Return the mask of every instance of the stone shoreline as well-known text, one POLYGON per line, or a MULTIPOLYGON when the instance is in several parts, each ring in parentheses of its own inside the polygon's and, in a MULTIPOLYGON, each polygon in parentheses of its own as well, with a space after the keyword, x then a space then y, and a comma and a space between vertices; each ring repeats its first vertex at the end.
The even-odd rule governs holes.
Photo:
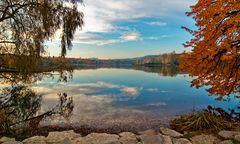
POLYGON ((195 135, 191 137, 182 134, 174 130, 167 128, 160 128, 159 131, 154 130, 150 129, 136 134, 129 132, 123 132, 118 134, 96 133, 91 133, 86 136, 82 136, 81 134, 76 133, 72 130, 59 132, 57 131, 49 133, 47 137, 41 136, 36 136, 28 138, 22 141, 16 141, 15 138, 2 137, 0 140, 0 144, 236 144, 240 143, 240 131, 220 131, 217 135, 211 134, 201 134, 195 135))

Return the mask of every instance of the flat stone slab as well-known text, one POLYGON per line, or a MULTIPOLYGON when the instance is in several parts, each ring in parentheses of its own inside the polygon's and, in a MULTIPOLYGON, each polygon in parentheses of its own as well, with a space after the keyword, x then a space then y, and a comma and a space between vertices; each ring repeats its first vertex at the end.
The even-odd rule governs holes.
POLYGON ((217 134, 220 136, 226 139, 235 139, 233 138, 237 135, 240 135, 240 132, 234 131, 228 131, 225 130, 221 131, 217 134))
POLYGON ((1 143, 11 141, 15 141, 15 138, 4 137, 3 136, 0 140, 1 143))
POLYGON ((140 139, 142 144, 172 144, 171 138, 168 136, 164 136, 160 134, 158 135, 140 135, 139 137, 140 139))
POLYGON ((234 138, 234 140, 238 141, 239 143, 240 141, 240 135, 236 135, 234 138))
POLYGON ((145 144, 162 144, 163 143, 163 139, 162 139, 161 135, 142 135, 138 138, 140 138, 142 143, 145 144))
POLYGON ((193 144, 216 144, 220 142, 220 140, 216 137, 212 135, 208 135, 202 134, 203 135, 198 135, 191 138, 193 144))
POLYGON ((174 130, 167 128, 160 128, 160 132, 165 135, 173 137, 181 137, 184 135, 174 130))
POLYGON ((6 142, 1 143, 3 144, 24 144, 22 142, 16 141, 8 141, 6 142))
POLYGON ((23 144, 23 143, 15 140, 15 138, 2 137, 0 140, 0 144, 23 144))
POLYGON ((138 139, 137 141, 136 135, 130 132, 122 132, 124 133, 120 133, 119 136, 120 136, 119 141, 121 144, 138 144, 138 139))
POLYGON ((23 140, 25 141, 21 141, 25 144, 46 144, 46 137, 42 136, 35 136, 30 138, 23 140))
POLYGON ((137 136, 133 133, 129 132, 124 132, 117 134, 121 137, 135 137, 137 136))
POLYGON ((62 143, 66 144, 71 143, 69 142, 79 137, 81 137, 81 135, 76 133, 72 130, 71 131, 55 132, 50 132, 46 139, 46 142, 49 144, 62 144, 62 143))
POLYGON ((173 144, 192 144, 188 139, 184 138, 174 138, 173 140, 173 144))
POLYGON ((169 136, 162 135, 163 140, 163 144, 173 144, 172 141, 171 137, 169 136))
POLYGON ((225 140, 223 141, 222 141, 218 144, 235 144, 231 141, 233 140, 225 140))
POLYGON ((86 136, 87 137, 82 137, 78 138, 72 142, 75 144, 75 143, 78 144, 122 144, 118 141, 120 137, 119 136, 114 134, 98 133, 92 133, 86 136))
POLYGON ((142 131, 144 132, 139 132, 140 135, 158 135, 159 134, 156 130, 150 129, 151 130, 142 131))

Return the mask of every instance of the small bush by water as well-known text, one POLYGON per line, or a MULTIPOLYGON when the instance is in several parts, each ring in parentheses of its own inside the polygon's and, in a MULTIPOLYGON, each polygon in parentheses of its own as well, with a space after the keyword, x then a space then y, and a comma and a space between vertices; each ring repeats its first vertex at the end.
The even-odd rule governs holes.
POLYGON ((173 120, 170 124, 171 128, 181 132, 188 131, 202 131, 207 130, 216 131, 226 129, 239 129, 240 125, 240 123, 239 114, 232 112, 230 114, 220 108, 212 108, 210 105, 206 110, 181 116, 173 120))

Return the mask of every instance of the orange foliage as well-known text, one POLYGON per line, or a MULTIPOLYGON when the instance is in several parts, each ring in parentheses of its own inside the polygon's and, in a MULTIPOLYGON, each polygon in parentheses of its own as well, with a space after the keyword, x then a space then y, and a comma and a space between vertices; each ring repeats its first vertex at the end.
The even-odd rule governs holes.
POLYGON ((196 79, 192 80, 192 85, 197 87, 209 86, 208 92, 211 94, 221 95, 219 96, 229 95, 235 93, 240 94, 240 0, 200 0, 193 6, 191 6, 191 12, 187 12, 187 16, 192 16, 196 22, 197 30, 193 31, 185 27, 182 27, 194 36, 194 37, 183 45, 186 47, 192 48, 191 51, 186 53, 182 58, 180 68, 190 73, 191 76, 196 76, 196 79))

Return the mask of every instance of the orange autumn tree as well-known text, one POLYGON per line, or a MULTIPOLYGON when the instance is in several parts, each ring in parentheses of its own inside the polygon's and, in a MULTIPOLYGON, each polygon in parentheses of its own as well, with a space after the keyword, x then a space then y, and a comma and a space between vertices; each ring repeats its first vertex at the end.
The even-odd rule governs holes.
POLYGON ((190 75, 196 77, 192 82, 192 86, 196 86, 197 88, 205 86, 208 86, 208 93, 221 96, 220 98, 225 95, 236 94, 240 94, 240 0, 199 0, 195 5, 191 6, 191 12, 186 12, 187 16, 192 16, 196 23, 198 29, 194 31, 184 27, 183 28, 193 35, 193 38, 185 43, 184 46, 188 48, 192 48, 190 52, 186 52, 181 60, 180 68, 190 73, 190 75))

